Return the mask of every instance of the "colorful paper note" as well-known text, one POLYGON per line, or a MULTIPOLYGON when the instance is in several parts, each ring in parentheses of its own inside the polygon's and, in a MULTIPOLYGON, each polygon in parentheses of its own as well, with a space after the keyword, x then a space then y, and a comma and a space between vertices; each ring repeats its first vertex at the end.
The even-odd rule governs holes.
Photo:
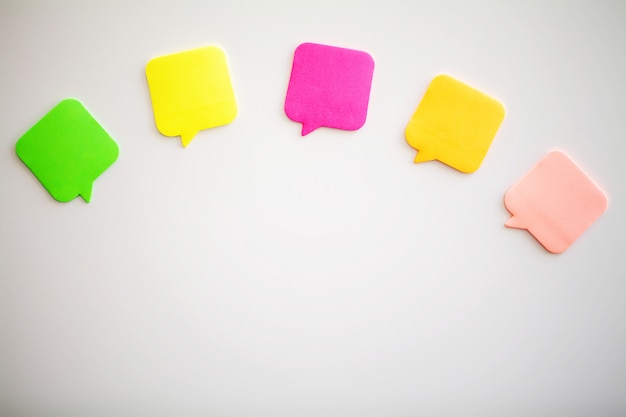
POLYGON ((551 253, 563 253, 603 213, 607 207, 607 197, 571 159, 562 152, 555 151, 550 153, 529 172, 507 191, 504 197, 505 206, 512 215, 505 225, 512 228, 526 229, 551 253))
POLYGON ((291 75, 285 102, 285 113, 291 120, 302 123, 302 137, 320 127, 327 127, 348 130, 356 130, 363 126, 366 120, 368 106, 374 67, 374 62, 371 56, 365 52, 349 49, 311 43, 302 43, 295 51, 291 75))
POLYGON ((480 166, 496 134, 505 114, 503 106, 496 100, 473 88, 447 75, 440 75, 433 79, 422 100, 405 129, 406 139, 410 146, 418 150, 414 163, 438 160, 464 173, 475 172, 480 166))
POLYGON ((146 65, 146 74, 151 97, 156 126, 163 135, 173 137, 179 135, 185 148, 199 131, 227 124, 233 121, 237 114, 237 107, 225 54, 219 47, 210 46, 155 58, 146 65))
POLYGON ((24 134, 16 144, 16 152, 18 156, 54 198, 61 202, 68 202, 80 195, 86 202, 90 201, 93 183, 97 177, 107 169, 117 159, 119 152, 118 145, 91 115, 80 102, 74 99, 67 99, 62 101, 24 134))

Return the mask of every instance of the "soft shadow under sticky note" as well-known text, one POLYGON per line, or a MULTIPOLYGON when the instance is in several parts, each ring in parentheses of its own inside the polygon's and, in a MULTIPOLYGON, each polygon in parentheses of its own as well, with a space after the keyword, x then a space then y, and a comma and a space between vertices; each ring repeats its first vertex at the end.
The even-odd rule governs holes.
POLYGON ((163 135, 171 137, 180 136, 183 146, 187 146, 199 131, 228 124, 234 120, 237 114, 237 107, 225 53, 219 47, 210 46, 159 57, 151 60, 146 67, 146 75, 150 92, 156 126, 163 135))
POLYGON ((607 197, 589 177, 564 153, 554 150, 545 157, 523 177, 507 191, 504 197, 504 204, 512 216, 506 223, 507 227, 526 229, 551 253, 561 253, 568 249, 579 236, 588 229, 607 208, 607 197))
POLYGON ((90 201, 93 183, 97 177, 107 169, 117 159, 119 152, 118 145, 91 115, 79 101, 74 99, 67 99, 62 101, 24 134, 16 144, 16 152, 18 156, 54 198, 61 202, 67 202, 80 195, 86 202, 90 201))
POLYGON ((439 75, 432 80, 422 100, 410 120, 405 130, 405 137, 410 146, 419 151, 415 159, 416 163, 434 160, 438 160, 464 173, 471 173, 479 168, 497 132, 505 114, 503 106, 496 100, 477 90, 447 75, 439 75))

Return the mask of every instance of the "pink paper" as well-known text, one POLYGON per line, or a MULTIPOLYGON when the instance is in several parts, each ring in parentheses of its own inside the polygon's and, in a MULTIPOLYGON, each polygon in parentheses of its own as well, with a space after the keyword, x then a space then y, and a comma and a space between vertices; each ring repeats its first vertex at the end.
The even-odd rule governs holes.
POLYGON ((303 43, 296 48, 285 104, 285 112, 291 120, 302 123, 302 137, 320 127, 328 127, 346 130, 357 130, 365 123, 374 68, 374 61, 370 55, 361 51, 310 43, 303 43))
POLYGON ((607 209, 607 197, 569 157, 561 152, 555 151, 550 153, 512 187, 506 193, 504 197, 505 206, 512 215, 505 225, 514 228, 526 229, 551 253, 562 253, 607 209))

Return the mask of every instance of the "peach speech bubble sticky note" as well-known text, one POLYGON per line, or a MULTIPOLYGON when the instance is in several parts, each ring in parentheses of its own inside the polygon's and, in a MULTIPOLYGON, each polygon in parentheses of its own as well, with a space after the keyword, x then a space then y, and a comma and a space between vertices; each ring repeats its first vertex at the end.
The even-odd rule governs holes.
POLYGON ((504 205, 513 216, 504 224, 508 227, 526 229, 551 253, 563 253, 607 208, 607 197, 567 155, 558 151, 552 151, 529 172, 507 191, 504 197, 504 205))
POLYGON ((150 92, 155 120, 158 130, 165 136, 180 136, 183 146, 187 146, 197 133, 201 130, 227 124, 233 121, 237 114, 237 107, 225 54, 219 47, 209 46, 164 56, 153 59, 146 65, 146 75, 150 92))
POLYGON ((418 150, 415 163, 438 160, 464 173, 475 172, 480 166, 489 148, 504 117, 504 108, 499 102, 483 93, 447 75, 440 75, 433 79, 422 100, 405 129, 405 137, 410 146, 418 150))
POLYGON ((296 48, 285 103, 285 113, 291 120, 302 123, 302 137, 320 127, 328 127, 346 130, 356 130, 363 126, 366 120, 368 106, 374 67, 374 62, 371 56, 366 52, 349 49, 311 43, 303 43, 296 48))

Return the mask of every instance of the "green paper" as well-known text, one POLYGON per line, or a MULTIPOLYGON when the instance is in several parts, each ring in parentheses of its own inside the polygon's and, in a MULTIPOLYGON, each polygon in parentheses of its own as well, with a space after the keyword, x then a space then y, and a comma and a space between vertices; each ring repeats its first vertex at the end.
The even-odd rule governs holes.
POLYGON ((61 202, 68 202, 80 195, 86 202, 90 202, 93 183, 118 157, 119 151, 118 145, 91 115, 79 101, 74 99, 67 99, 62 101, 25 133, 16 144, 16 152, 18 156, 54 198, 61 202))

